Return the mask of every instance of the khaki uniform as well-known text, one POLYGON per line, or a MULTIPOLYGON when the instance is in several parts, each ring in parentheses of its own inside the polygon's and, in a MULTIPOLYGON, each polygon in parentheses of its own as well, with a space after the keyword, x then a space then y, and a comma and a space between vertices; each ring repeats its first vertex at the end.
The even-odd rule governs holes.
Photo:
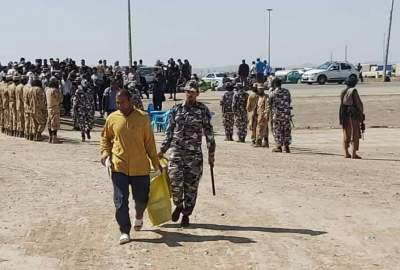
POLYGON ((248 116, 248 127, 250 131, 251 129, 251 138, 253 142, 256 140, 257 117, 257 113, 256 108, 257 110, 257 105, 259 97, 256 93, 252 93, 249 97, 248 100, 246 110, 247 108, 248 116))
POLYGON ((4 115, 3 100, 2 102, 3 98, 3 90, 4 92, 3 87, 4 83, 0 81, 0 129, 3 133, 5 127, 4 126, 4 115))
POLYGON ((17 128, 16 130, 21 133, 23 133, 25 128, 24 119, 24 108, 23 93, 23 89, 24 85, 21 83, 17 85, 15 89, 16 105, 17 118, 16 120, 17 128))
POLYGON ((10 130, 9 123, 10 123, 9 118, 9 98, 8 89, 8 85, 7 83, 3 83, 0 87, 2 88, 1 95, 2 95, 3 113, 3 127, 8 131, 10 130))
POLYGON ((32 96, 31 91, 31 86, 29 86, 28 84, 23 87, 23 94, 24 114, 24 120, 25 118, 24 126, 25 134, 26 136, 31 134, 31 123, 32 115, 31 117, 32 111, 32 110, 30 106, 30 101, 32 96))
POLYGON ((9 129, 14 132, 17 130, 17 119, 16 100, 15 91, 16 85, 13 81, 10 85, 9 83, 7 90, 8 88, 9 102, 9 129))
POLYGON ((268 126, 270 110, 269 107, 268 96, 264 94, 263 96, 259 96, 256 109, 257 113, 257 121, 256 136, 256 140, 261 142, 264 138, 268 143, 268 126))
POLYGON ((31 118, 31 133, 36 135, 40 137, 41 133, 44 131, 46 124, 47 119, 47 115, 46 96, 43 89, 39 87, 32 87, 31 89, 31 93, 32 95, 30 101, 30 107, 32 111, 31 118))
POLYGON ((47 111, 48 113, 48 129, 52 131, 55 131, 60 129, 60 103, 61 103, 63 99, 63 95, 61 93, 59 89, 53 88, 46 88, 47 111))

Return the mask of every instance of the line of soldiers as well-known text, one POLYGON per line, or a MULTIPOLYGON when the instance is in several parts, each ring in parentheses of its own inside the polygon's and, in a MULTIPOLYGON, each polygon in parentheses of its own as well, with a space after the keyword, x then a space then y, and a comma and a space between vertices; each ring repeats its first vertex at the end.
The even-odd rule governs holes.
POLYGON ((251 138, 253 147, 269 147, 269 123, 270 123, 276 146, 272 151, 275 152, 280 152, 284 151, 290 153, 292 116, 291 97, 289 90, 281 87, 282 83, 279 78, 270 77, 266 83, 258 83, 253 85, 253 93, 248 95, 245 90, 242 83, 236 83, 234 88, 230 82, 225 84, 226 91, 222 97, 220 103, 223 115, 223 124, 227 141, 233 141, 233 129, 235 124, 238 131, 239 142, 245 142, 247 131, 246 126, 251 132, 251 138), (267 88, 270 91, 266 92, 267 88))

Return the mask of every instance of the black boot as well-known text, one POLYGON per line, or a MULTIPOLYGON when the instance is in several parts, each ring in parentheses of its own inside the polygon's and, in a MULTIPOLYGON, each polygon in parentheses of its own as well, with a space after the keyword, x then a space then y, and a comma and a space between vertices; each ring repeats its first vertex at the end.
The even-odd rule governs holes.
POLYGON ((172 214, 171 219, 173 222, 177 222, 179 219, 180 215, 182 211, 182 208, 178 207, 176 207, 172 214))
POLYGON ((85 142, 85 134, 83 131, 81 134, 82 142, 85 142))
POLYGON ((91 138, 90 130, 88 129, 86 132, 87 139, 90 140, 91 138))
POLYGON ((189 227, 190 223, 189 216, 183 215, 181 222, 181 227, 185 228, 189 227))

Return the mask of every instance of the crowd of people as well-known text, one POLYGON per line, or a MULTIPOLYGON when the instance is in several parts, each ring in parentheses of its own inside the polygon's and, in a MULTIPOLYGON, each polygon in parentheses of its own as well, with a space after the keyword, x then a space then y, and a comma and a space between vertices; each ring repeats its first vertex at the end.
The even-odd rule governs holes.
POLYGON ((80 130, 83 141, 91 138, 90 132, 93 127, 95 112, 98 111, 101 118, 117 110, 116 93, 121 89, 125 89, 130 92, 133 104, 140 109, 144 109, 142 100, 144 94, 149 100, 151 91, 154 110, 162 110, 162 103, 166 100, 165 93, 170 93, 170 99, 176 99, 177 88, 185 84, 192 76, 192 68, 188 60, 177 59, 177 64, 172 57, 166 66, 161 60, 156 62, 155 66, 151 67, 154 72, 154 81, 148 82, 141 70, 145 67, 142 60, 134 61, 132 67, 120 67, 118 60, 112 65, 108 65, 106 60, 99 60, 97 65, 92 67, 87 65, 83 58, 78 66, 74 60, 68 58, 61 61, 57 58, 43 59, 37 59, 32 63, 22 58, 17 62, 11 62, 6 66, 0 66, 0 125, 2 132, 12 136, 24 137, 31 140, 42 140, 42 134, 47 124, 49 131, 49 142, 58 143, 57 134, 60 124, 60 116, 72 116, 75 130, 80 130))

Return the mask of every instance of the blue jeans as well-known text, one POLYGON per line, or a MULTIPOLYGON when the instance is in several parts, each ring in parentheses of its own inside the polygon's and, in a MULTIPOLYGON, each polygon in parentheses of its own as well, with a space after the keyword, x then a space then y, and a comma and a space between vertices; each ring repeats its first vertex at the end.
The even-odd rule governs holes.
POLYGON ((129 213, 129 185, 132 189, 132 196, 135 203, 136 216, 142 216, 146 208, 149 197, 150 181, 149 175, 143 176, 128 176, 122 173, 116 172, 112 172, 112 178, 114 190, 114 202, 116 210, 115 216, 120 229, 120 232, 123 233, 129 234, 131 229, 131 223, 129 213))

